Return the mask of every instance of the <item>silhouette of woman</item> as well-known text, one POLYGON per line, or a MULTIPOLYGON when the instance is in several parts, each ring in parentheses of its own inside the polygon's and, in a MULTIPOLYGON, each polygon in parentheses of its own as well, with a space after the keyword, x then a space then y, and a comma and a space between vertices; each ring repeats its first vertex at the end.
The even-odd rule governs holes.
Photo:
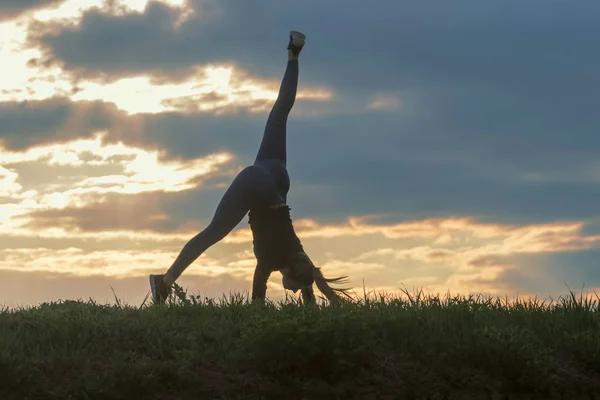
POLYGON ((172 285, 189 265, 211 246, 223 239, 234 229, 249 212, 249 220, 253 235, 253 246, 257 262, 252 289, 252 300, 264 299, 266 295, 266 284, 271 272, 281 271, 283 287, 296 293, 300 289, 305 302, 314 301, 313 282, 330 301, 339 300, 338 292, 345 294, 348 289, 332 288, 327 283, 344 281, 347 277, 326 279, 304 251, 303 247, 294 230, 289 209, 286 203, 290 182, 286 166, 286 127, 288 116, 295 101, 298 83, 299 68, 298 57, 305 43, 305 34, 291 30, 288 47, 288 62, 278 95, 268 118, 259 150, 255 162, 241 171, 235 178, 223 196, 209 225, 186 244, 168 271, 163 275, 150 275, 150 283, 153 301, 158 304, 164 302, 170 293, 172 285))

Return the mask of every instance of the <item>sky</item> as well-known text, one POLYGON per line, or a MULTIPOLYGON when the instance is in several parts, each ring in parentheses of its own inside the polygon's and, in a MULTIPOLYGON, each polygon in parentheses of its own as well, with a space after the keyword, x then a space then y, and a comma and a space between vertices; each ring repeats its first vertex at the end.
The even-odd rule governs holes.
MULTIPOLYGON (((598 112, 600 3, 594 0, 455 0, 380 0, 376 4, 355 0, 339 3, 308 0, 303 2, 210 0, 4 0, 0 1, 0 247, 0 303, 10 307, 71 298, 112 303, 115 295, 126 303, 139 306, 149 291, 148 274, 165 272, 187 241, 209 224, 219 199, 238 172, 253 161, 287 62, 288 31, 299 30, 306 34, 306 45, 301 54, 298 97, 288 121, 288 168, 292 183, 288 199, 296 230, 308 254, 328 277, 347 273, 357 293, 421 289, 430 293, 555 297, 573 290, 600 291, 600 116, 598 112)), ((212 297, 249 290, 255 262, 247 217, 229 236, 199 257, 178 281, 189 293, 212 297)), ((276 272, 268 284, 268 296, 276 300, 286 295, 276 272)))

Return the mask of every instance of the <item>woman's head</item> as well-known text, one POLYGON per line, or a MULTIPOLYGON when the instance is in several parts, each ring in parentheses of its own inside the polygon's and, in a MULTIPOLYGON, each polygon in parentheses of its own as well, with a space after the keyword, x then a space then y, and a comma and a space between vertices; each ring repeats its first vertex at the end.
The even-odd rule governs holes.
POLYGON ((314 273, 315 269, 314 265, 308 256, 303 252, 297 252, 291 259, 290 263, 281 269, 282 276, 282 282, 285 289, 291 290, 295 293, 301 289, 310 286, 314 283, 315 279, 314 273))
POLYGON ((289 266, 286 266, 280 270, 283 276, 282 281, 284 289, 291 290, 295 293, 299 290, 312 288, 313 282, 324 296, 333 303, 341 301, 340 293, 346 297, 351 298, 348 292, 351 288, 338 288, 328 285, 332 283, 342 284, 347 283, 348 276, 342 276, 334 278, 325 278, 320 269, 315 266, 307 255, 303 251, 295 254, 289 266))

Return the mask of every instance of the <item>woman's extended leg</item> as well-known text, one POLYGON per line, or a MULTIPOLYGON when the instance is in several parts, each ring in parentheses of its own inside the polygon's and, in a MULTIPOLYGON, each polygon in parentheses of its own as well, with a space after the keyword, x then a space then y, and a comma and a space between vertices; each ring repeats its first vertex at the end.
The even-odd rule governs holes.
POLYGON ((304 35, 298 32, 292 31, 290 34, 290 44, 288 47, 288 62, 286 70, 280 86, 279 94, 273 106, 268 118, 259 150, 255 162, 267 159, 277 159, 286 163, 286 128, 288 116, 294 104, 297 91, 299 70, 298 57, 300 51, 304 44, 304 35))
POLYGON ((235 228, 252 207, 271 207, 282 202, 274 181, 271 175, 263 168, 259 166, 249 166, 238 174, 222 198, 210 223, 206 228, 187 243, 165 275, 150 275, 150 284, 154 303, 163 302, 168 296, 171 286, 179 277, 188 266, 210 247, 221 240, 235 228))
POLYGON ((274 178, 284 204, 287 200, 287 196, 290 186, 289 176, 286 167, 287 156, 286 151, 286 128, 288 116, 294 104, 297 92, 299 71, 298 56, 304 44, 305 36, 293 30, 290 34, 290 42, 288 48, 288 61, 285 73, 281 83, 278 96, 269 115, 255 163, 268 169, 274 178))

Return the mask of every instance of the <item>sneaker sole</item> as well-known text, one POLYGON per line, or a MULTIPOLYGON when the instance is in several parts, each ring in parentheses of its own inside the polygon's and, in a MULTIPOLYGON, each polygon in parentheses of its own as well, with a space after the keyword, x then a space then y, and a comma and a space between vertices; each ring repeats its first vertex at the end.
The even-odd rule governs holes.
POLYGON ((151 274, 149 278, 152 297, 154 304, 156 304, 160 303, 160 297, 156 284, 156 276, 151 274))
POLYGON ((302 33, 298 31, 290 31, 290 35, 292 36, 292 43, 297 46, 300 47, 304 46, 306 36, 302 33))

